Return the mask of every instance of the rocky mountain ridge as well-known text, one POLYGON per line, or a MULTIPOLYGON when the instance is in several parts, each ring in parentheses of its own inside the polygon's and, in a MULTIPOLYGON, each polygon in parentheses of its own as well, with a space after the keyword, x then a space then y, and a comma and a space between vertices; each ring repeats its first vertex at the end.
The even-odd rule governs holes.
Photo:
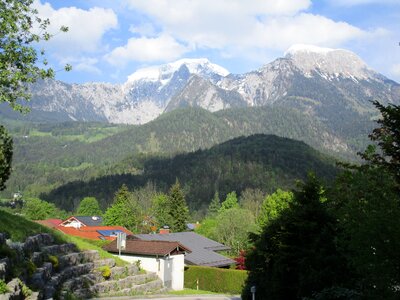
POLYGON ((230 74, 227 70, 204 59, 184 59, 165 65, 140 69, 133 73, 124 84, 95 83, 69 84, 58 81, 41 82, 32 87, 33 98, 30 104, 32 111, 32 118, 39 115, 38 120, 52 119, 59 121, 77 120, 82 121, 95 121, 115 123, 144 124, 154 119, 166 111, 189 106, 204 108, 212 112, 229 108, 267 106, 271 105, 288 106, 332 123, 329 117, 333 109, 335 114, 342 113, 346 115, 367 115, 374 110, 369 100, 378 100, 384 103, 397 103, 400 95, 400 85, 369 68, 357 55, 347 50, 322 48, 306 45, 295 45, 287 50, 284 57, 279 58, 255 71, 239 75, 230 74))

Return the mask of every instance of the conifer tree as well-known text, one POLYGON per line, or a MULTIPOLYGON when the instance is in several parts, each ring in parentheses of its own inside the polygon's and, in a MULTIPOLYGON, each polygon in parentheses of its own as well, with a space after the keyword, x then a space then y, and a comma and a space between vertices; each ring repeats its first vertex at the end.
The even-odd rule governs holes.
POLYGON ((276 300, 281 299, 304 299, 332 287, 339 287, 346 282, 347 269, 345 259, 340 254, 335 243, 337 235, 335 231, 336 225, 336 220, 329 212, 326 206, 323 187, 314 176, 310 176, 308 180, 295 195, 292 203, 289 208, 281 212, 280 216, 264 228, 260 236, 256 239, 254 248, 247 257, 246 266, 250 271, 246 286, 243 291, 242 299, 250 299, 250 287, 255 285, 257 289, 258 299, 276 300))
POLYGON ((208 208, 208 215, 211 216, 215 216, 217 215, 219 210, 221 207, 221 205, 218 191, 217 190, 214 194, 214 196, 208 208))
POLYGON ((181 232, 187 230, 187 222, 189 218, 189 210, 187 204, 185 200, 184 194, 181 188, 178 179, 175 183, 171 188, 169 192, 168 198, 169 212, 172 222, 171 227, 172 232, 181 232))

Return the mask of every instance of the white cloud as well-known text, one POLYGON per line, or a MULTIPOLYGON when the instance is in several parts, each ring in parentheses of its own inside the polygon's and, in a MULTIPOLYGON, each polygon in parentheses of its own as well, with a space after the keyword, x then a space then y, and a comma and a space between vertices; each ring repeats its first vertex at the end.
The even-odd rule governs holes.
POLYGON ((140 38, 130 38, 125 46, 118 47, 104 57, 111 64, 117 66, 122 66, 131 61, 146 62, 153 62, 170 61, 178 58, 186 52, 188 51, 188 48, 178 42, 169 35, 164 34, 154 38, 148 38, 144 37, 140 38))
POLYGON ((263 47, 283 50, 294 44, 301 43, 332 47, 337 46, 349 40, 369 36, 366 32, 345 22, 336 22, 323 16, 304 13, 291 17, 286 17, 270 19, 264 24, 260 24, 258 29, 255 33, 255 36, 264 36, 260 41, 259 46, 263 47))
POLYGON ((306 43, 334 47, 339 46, 348 41, 366 38, 374 33, 363 30, 345 22, 338 22, 322 16, 305 12, 311 7, 311 0, 254 0, 250 1, 232 0, 129 0, 130 8, 143 13, 160 27, 162 31, 178 40, 183 41, 195 49, 218 49, 226 55, 231 51, 238 53, 250 52, 257 49, 270 50, 284 50, 291 45, 297 43, 306 43))
POLYGON ((40 18, 48 18, 51 23, 49 30, 52 33, 58 33, 60 27, 65 26, 69 27, 69 32, 56 34, 45 46, 47 48, 52 48, 57 51, 59 56, 75 54, 95 52, 102 48, 102 39, 104 34, 109 30, 117 28, 118 24, 117 15, 110 9, 95 7, 85 10, 74 7, 64 7, 56 10, 48 3, 43 4, 38 0, 34 2, 34 7, 38 10, 40 18))

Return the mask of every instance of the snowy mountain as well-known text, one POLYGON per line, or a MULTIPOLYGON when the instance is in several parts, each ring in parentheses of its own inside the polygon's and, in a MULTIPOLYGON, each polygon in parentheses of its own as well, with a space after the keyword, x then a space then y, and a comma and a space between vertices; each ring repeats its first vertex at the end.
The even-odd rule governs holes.
POLYGON ((42 119, 75 120, 119 123, 142 124, 151 121, 164 112, 187 106, 201 107, 213 112, 228 108, 270 106, 278 106, 294 108, 309 116, 316 117, 335 130, 341 130, 343 126, 352 127, 348 120, 370 119, 373 109, 370 100, 378 100, 384 103, 399 103, 400 95, 400 85, 369 68, 357 55, 347 50, 322 48, 308 45, 295 45, 288 49, 283 57, 279 58, 255 71, 239 75, 233 75, 223 68, 205 59, 184 59, 168 64, 140 69, 133 73, 124 84, 91 83, 71 85, 57 81, 40 82, 32 88, 33 98, 31 102, 32 115, 42 119))

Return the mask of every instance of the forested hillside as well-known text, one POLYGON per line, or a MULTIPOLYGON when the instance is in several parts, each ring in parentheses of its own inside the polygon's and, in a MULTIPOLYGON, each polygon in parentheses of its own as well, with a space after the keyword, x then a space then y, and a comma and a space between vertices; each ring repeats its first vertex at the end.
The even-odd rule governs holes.
POLYGON ((143 173, 139 175, 126 174, 105 176, 88 181, 77 181, 64 185, 41 197, 47 201, 54 202, 57 206, 70 211, 75 210, 81 199, 86 196, 93 196, 97 198, 104 209, 109 205, 115 192, 122 184, 126 184, 131 190, 142 186, 151 181, 159 190, 164 191, 178 178, 185 190, 187 202, 192 210, 206 209, 216 190, 223 196, 232 191, 240 192, 246 188, 259 188, 266 192, 272 192, 278 188, 293 188, 297 179, 305 179, 308 171, 314 171, 321 177, 327 180, 332 179, 336 172, 334 161, 305 144, 301 142, 270 135, 253 135, 255 136, 237 138, 206 150, 199 150, 193 153, 181 154, 171 158, 156 158, 140 160, 125 160, 125 168, 137 166, 138 162, 142 163, 143 173))
MULTIPOLYGON (((1 194, 6 197, 17 190, 21 190, 29 195, 37 196, 41 193, 48 192, 59 186, 75 180, 87 181, 100 176, 130 173, 137 174, 141 172, 143 157, 163 156, 170 157, 178 153, 191 152, 200 149, 207 149, 215 145, 236 137, 260 133, 277 135, 303 141, 317 149, 335 156, 348 159, 353 158, 356 151, 363 148, 354 143, 356 138, 343 139, 330 132, 322 123, 295 110, 281 107, 262 107, 256 108, 233 109, 212 113, 199 108, 188 108, 164 114, 157 119, 142 126, 105 124, 99 123, 58 123, 52 124, 28 123, 3 119, 13 134, 15 147, 14 148, 13 172, 8 184, 8 189, 1 194), (137 163, 125 164, 126 159, 137 163)), ((361 139, 361 145, 366 144, 361 139)))

